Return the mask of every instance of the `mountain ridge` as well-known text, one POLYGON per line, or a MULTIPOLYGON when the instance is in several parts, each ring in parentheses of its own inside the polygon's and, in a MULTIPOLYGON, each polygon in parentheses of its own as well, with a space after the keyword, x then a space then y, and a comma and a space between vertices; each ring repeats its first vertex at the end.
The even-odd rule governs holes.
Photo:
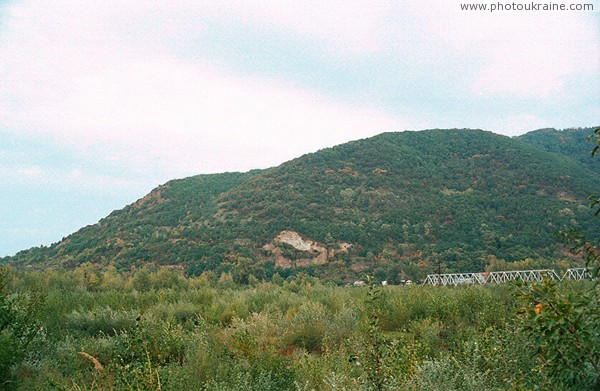
POLYGON ((18 267, 30 268, 61 267, 73 268, 84 262, 115 266, 123 271, 150 263, 183 266, 190 275, 206 271, 239 273, 241 282, 251 274, 265 279, 276 272, 285 275, 300 270, 339 280, 347 280, 363 272, 377 272, 382 276, 416 276, 442 263, 447 270, 471 269, 480 271, 492 257, 511 261, 529 258, 555 258, 565 254, 554 232, 573 224, 586 232, 595 228, 585 205, 587 195, 600 190, 599 175, 571 156, 544 149, 525 138, 513 138, 479 130, 456 129, 390 132, 328 148, 296 158, 272 168, 241 173, 202 175, 170 181, 158 187, 141 199, 48 247, 25 250, 2 260, 18 267), (281 232, 293 232, 300 239, 289 243, 281 240, 281 232), (301 243, 314 243, 316 253, 312 254, 301 243))
POLYGON ((574 159, 596 173, 600 173, 600 160, 591 157, 589 145, 586 141, 587 136, 589 136, 594 128, 575 128, 561 129, 545 128, 532 131, 516 137, 519 140, 548 151, 574 159))

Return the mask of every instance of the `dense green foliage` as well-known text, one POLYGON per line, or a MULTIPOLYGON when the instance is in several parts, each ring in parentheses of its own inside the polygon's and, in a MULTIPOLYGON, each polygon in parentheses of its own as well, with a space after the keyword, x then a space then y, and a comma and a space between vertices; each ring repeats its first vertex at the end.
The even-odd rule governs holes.
POLYGON ((522 331, 528 336, 527 343, 532 352, 548 375, 550 381, 566 385, 572 389, 600 389, 600 297, 596 288, 565 292, 560 289, 555 282, 545 281, 522 289, 522 296, 526 304, 520 311, 522 318, 522 331))
MULTIPOLYGON (((18 266, 47 266, 35 272, 0 266, 0 389, 31 390, 520 390, 538 389, 567 390, 600 389, 600 280, 575 283, 546 281, 529 285, 438 287, 378 285, 372 282, 390 276, 418 274, 432 267, 428 260, 436 256, 445 268, 485 266, 486 270, 569 266, 569 260, 520 259, 519 254, 533 252, 549 256, 562 249, 549 238, 549 230, 567 226, 565 245, 597 278, 600 268, 597 194, 589 198, 592 214, 581 193, 598 191, 597 175, 574 160, 567 147, 559 154, 542 151, 516 140, 473 131, 434 131, 418 133, 387 134, 308 155, 273 169, 242 174, 200 176, 167 183, 143 199, 48 248, 34 249, 7 260, 18 266), (277 270, 262 245, 281 231, 294 229, 336 251, 344 240, 353 244, 349 252, 338 251, 326 265, 277 270), (376 272, 366 288, 340 287, 307 274, 320 274, 335 282, 359 272, 357 266, 376 272), (545 250, 530 237, 534 233, 547 241, 545 250), (64 266, 71 270, 51 269, 49 265, 64 266), (507 235, 503 241, 493 235, 507 235)), ((286 257, 302 261, 304 251, 279 241, 275 247, 286 257)), ((599 128, 591 135, 597 153, 599 128)))
MULTIPOLYGON (((29 296, 33 286, 44 294, 45 301, 26 322, 38 330, 36 342, 18 346, 18 354, 6 371, 0 387, 19 390, 300 390, 460 390, 543 389, 573 389, 573 383, 554 377, 554 368, 532 356, 536 342, 526 332, 527 320, 516 316, 518 307, 536 312, 534 303, 519 298, 517 290, 511 286, 451 288, 412 286, 349 288, 324 285, 306 274, 237 288, 226 274, 218 278, 208 273, 196 278, 185 278, 180 270, 146 269, 121 276, 112 269, 102 271, 86 263, 73 271, 13 272, 3 275, 7 293, 16 298, 29 296), (141 280, 145 283, 143 291, 136 289, 141 280)), ((588 285, 563 284, 557 288, 562 295, 575 295, 588 289, 588 285)), ((585 335, 589 350, 600 346, 599 334, 585 335)), ((581 366, 578 377, 590 382, 594 380, 588 367, 581 366)))
MULTIPOLYGON (((549 385, 560 384, 572 389, 600 389, 600 278, 600 231, 596 231, 593 236, 587 236, 575 229, 562 234, 566 243, 571 244, 573 252, 581 254, 585 260, 585 264, 594 281, 588 288, 575 292, 563 291, 554 281, 544 281, 521 288, 521 296, 525 303, 519 312, 521 316, 521 329, 527 336, 527 342, 533 353, 533 357, 538 359, 549 378, 549 385)), ((600 128, 596 128, 586 139, 592 143, 591 157, 597 156, 600 145, 600 128)), ((594 216, 600 217, 600 197, 596 194, 589 197, 594 216)))
MULTIPOLYGON (((541 265, 568 256, 555 232, 572 226, 587 235, 596 228, 585 201, 590 193, 600 193, 600 173, 587 169, 571 157, 547 151, 523 141, 476 130, 430 130, 417 132, 388 133, 312 153, 270 169, 259 171, 198 176, 169 182, 135 203, 49 247, 34 248, 2 260, 18 268, 75 267, 87 262, 104 266, 113 265, 122 272, 148 264, 183 266, 189 275, 199 275, 203 272, 231 273, 235 283, 248 283, 250 279, 268 280, 276 273, 285 278, 300 271, 339 283, 351 281, 365 271, 392 282, 407 278, 418 279, 433 271, 478 271, 497 260, 511 262, 529 258, 541 265), (326 265, 287 269, 275 268, 275 254, 263 248, 283 230, 291 230, 336 252, 344 242, 351 244, 347 252, 339 251, 328 257, 326 265)), ((302 259, 303 254, 294 249, 278 245, 284 256, 292 260, 302 259)), ((583 130, 563 134, 584 134, 583 130)))
POLYGON ((593 159, 590 153, 590 145, 585 143, 587 137, 591 135, 593 128, 585 128, 583 129, 565 129, 561 130, 551 129, 542 129, 530 132, 516 138, 519 140, 543 149, 547 151, 563 155, 572 158, 596 173, 600 173, 600 159, 593 159))
POLYGON ((39 334, 40 326, 37 321, 36 315, 42 304, 41 296, 34 291, 19 295, 11 294, 10 290, 7 286, 10 279, 10 270, 4 267, 0 267, 0 388, 4 384, 10 381, 10 371, 13 366, 23 360, 30 346, 39 334))

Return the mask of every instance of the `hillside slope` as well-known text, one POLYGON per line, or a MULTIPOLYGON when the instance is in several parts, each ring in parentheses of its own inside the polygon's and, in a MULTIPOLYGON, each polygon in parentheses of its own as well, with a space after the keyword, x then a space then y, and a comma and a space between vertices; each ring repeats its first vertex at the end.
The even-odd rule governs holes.
POLYGON ((428 130, 416 132, 387 133, 312 153, 267 170, 249 172, 198 176, 169 182, 135 203, 49 247, 29 249, 4 260, 18 267, 76 266, 84 262, 104 264, 112 263, 122 270, 149 263, 184 266, 191 275, 211 269, 218 273, 230 271, 242 282, 251 274, 266 279, 277 270, 284 275, 299 269, 338 280, 347 280, 367 271, 383 276, 417 276, 430 271, 441 262, 447 270, 482 270, 490 256, 508 260, 519 260, 528 257, 558 257, 561 245, 555 231, 567 227, 577 227, 588 233, 597 228, 585 203, 589 193, 600 192, 600 176, 570 158, 549 152, 516 139, 476 130, 428 130))
POLYGON ((550 152, 557 153, 571 158, 577 161, 593 171, 600 174, 600 159, 593 159, 590 153, 591 148, 590 144, 586 143, 586 138, 592 134, 594 128, 558 129, 541 129, 529 132, 516 138, 522 141, 550 152))

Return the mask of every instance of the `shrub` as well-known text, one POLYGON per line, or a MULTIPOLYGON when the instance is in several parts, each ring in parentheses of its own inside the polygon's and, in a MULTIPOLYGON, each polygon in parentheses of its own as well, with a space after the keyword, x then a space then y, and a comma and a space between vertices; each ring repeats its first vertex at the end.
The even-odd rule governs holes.
POLYGON ((42 328, 37 317, 43 303, 43 296, 35 291, 18 294, 10 294, 7 288, 10 278, 9 269, 0 265, 0 387, 12 381, 12 371, 17 364, 21 363, 29 353, 29 349, 34 339, 41 335, 42 328))
POLYGON ((87 336, 97 336, 101 334, 108 335, 115 335, 125 330, 134 328, 139 317, 140 313, 136 311, 124 311, 114 310, 109 307, 101 307, 88 312, 84 312, 74 311, 65 318, 64 326, 69 332, 87 336))
POLYGON ((521 287, 522 306, 519 311, 522 331, 527 336, 533 359, 537 361, 539 371, 546 373, 554 387, 565 387, 571 389, 585 389, 600 388, 600 304, 596 284, 590 289, 583 290, 579 287, 560 286, 555 282, 548 279, 541 283, 536 283, 529 287, 521 287))

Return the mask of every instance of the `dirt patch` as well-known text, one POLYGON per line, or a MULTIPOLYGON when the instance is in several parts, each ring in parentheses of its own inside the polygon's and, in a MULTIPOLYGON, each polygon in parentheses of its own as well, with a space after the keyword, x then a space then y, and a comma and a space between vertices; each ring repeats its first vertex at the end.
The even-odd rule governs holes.
POLYGON ((329 249, 324 245, 308 238, 304 237, 297 232, 289 230, 285 230, 280 232, 271 242, 263 246, 263 249, 271 252, 275 259, 275 263, 276 267, 288 268, 293 267, 299 267, 313 265, 321 265, 325 264, 338 253, 347 252, 351 245, 343 242, 339 244, 339 250, 329 249), (305 252, 307 256, 294 260, 284 257, 282 249, 277 245, 282 243, 286 244, 301 252, 305 252))

